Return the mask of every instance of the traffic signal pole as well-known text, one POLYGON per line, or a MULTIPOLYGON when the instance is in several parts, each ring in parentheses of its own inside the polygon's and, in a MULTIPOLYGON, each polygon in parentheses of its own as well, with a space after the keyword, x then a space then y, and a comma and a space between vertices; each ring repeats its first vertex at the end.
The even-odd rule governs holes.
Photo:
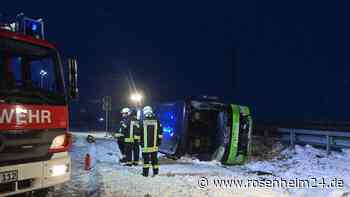
POLYGON ((106 136, 108 132, 108 124, 109 120, 108 115, 108 110, 106 110, 106 136))
POLYGON ((109 96, 105 96, 105 98, 104 96, 102 100, 103 102, 102 108, 105 112, 105 120, 106 124, 105 122, 106 137, 108 136, 109 122, 109 111, 111 111, 111 97, 109 96))

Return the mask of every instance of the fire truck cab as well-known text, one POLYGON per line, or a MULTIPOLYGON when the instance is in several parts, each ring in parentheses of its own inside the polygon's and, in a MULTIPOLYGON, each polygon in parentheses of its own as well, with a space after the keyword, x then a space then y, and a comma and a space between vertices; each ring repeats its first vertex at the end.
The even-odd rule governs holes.
POLYGON ((68 151, 71 144, 71 135, 69 134, 68 101, 77 98, 78 91, 77 86, 77 61, 72 59, 68 60, 69 74, 69 85, 67 91, 65 87, 62 64, 57 48, 44 39, 44 23, 42 19, 36 20, 20 15, 12 22, 0 24, 0 196, 8 196, 23 193, 29 193, 35 196, 45 196, 49 188, 70 180, 71 166, 71 161, 68 151))

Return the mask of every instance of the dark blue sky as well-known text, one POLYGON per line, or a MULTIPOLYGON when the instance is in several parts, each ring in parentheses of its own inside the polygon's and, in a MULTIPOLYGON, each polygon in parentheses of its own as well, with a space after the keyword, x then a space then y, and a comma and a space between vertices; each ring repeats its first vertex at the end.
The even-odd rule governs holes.
POLYGON ((99 1, 93 2, 61 1, 57 4, 49 1, 32 3, 28 1, 19 3, 14 1, 2 3, 0 11, 12 16, 21 11, 29 16, 45 18, 47 37, 59 47, 63 56, 77 56, 79 61, 81 104, 108 94, 113 95, 115 103, 118 107, 127 100, 128 88, 125 78, 128 69, 132 72, 138 86, 145 91, 149 100, 172 100, 200 94, 218 95, 231 102, 252 106, 256 117, 265 120, 349 120, 348 116, 350 95, 350 63, 349 52, 350 37, 348 3, 309 1, 289 2, 245 1, 206 3, 202 1, 192 2, 188 1, 178 2, 161 1, 157 2, 143 1, 99 1))

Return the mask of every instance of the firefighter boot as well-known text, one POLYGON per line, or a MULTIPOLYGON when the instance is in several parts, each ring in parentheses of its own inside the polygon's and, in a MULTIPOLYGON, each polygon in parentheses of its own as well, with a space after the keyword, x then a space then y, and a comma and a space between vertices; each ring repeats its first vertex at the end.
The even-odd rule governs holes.
POLYGON ((123 166, 131 167, 132 166, 132 162, 126 161, 127 162, 123 163, 123 166))
POLYGON ((144 166, 143 170, 143 174, 141 174, 145 177, 148 177, 149 173, 149 168, 145 168, 144 166))
POLYGON ((155 176, 159 174, 159 167, 157 155, 158 154, 157 152, 153 152, 152 154, 151 152, 151 161, 153 169, 153 176, 155 176))
POLYGON ((159 167, 154 167, 153 170, 153 177, 157 176, 159 173, 159 167))
POLYGON ((139 143, 137 142, 134 143, 133 152, 133 165, 136 166, 139 164, 139 160, 140 156, 139 157, 140 152, 139 143))
POLYGON ((125 163, 126 162, 126 158, 124 154, 120 160, 120 163, 125 163))
POLYGON ((125 149, 126 159, 124 167, 125 166, 132 166, 133 162, 132 161, 132 150, 133 144, 131 143, 125 143, 125 149))

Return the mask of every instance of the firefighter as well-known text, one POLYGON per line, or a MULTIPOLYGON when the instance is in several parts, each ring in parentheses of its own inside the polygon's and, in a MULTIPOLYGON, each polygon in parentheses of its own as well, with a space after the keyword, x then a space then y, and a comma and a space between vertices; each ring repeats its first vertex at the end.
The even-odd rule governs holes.
POLYGON ((159 121, 155 116, 151 107, 148 106, 144 107, 143 112, 144 118, 142 123, 141 138, 141 142, 143 161, 143 176, 147 177, 149 173, 149 168, 153 167, 153 176, 157 175, 159 172, 159 168, 158 159, 157 155, 162 138, 162 130, 161 125, 159 121))
POLYGON ((140 147, 140 138, 141 140, 140 131, 140 122, 137 118, 137 111, 135 110, 134 109, 131 113, 130 130, 130 135, 133 135, 134 141, 132 147, 132 156, 133 154, 132 164, 136 166, 139 164, 139 160, 140 150, 139 145, 140 147))
POLYGON ((126 111, 126 108, 125 111, 124 116, 127 118, 123 119, 122 127, 123 142, 124 146, 125 162, 125 166, 132 166, 133 162, 132 161, 132 157, 134 141, 133 127, 131 124, 131 112, 132 112, 128 107, 126 111))
POLYGON ((121 111, 121 116, 120 126, 119 130, 117 134, 118 140, 119 149, 120 149, 122 155, 122 159, 119 161, 122 162, 122 163, 126 161, 125 145, 124 140, 125 142, 125 130, 127 130, 129 119, 129 118, 131 111, 129 108, 123 108, 121 111))

